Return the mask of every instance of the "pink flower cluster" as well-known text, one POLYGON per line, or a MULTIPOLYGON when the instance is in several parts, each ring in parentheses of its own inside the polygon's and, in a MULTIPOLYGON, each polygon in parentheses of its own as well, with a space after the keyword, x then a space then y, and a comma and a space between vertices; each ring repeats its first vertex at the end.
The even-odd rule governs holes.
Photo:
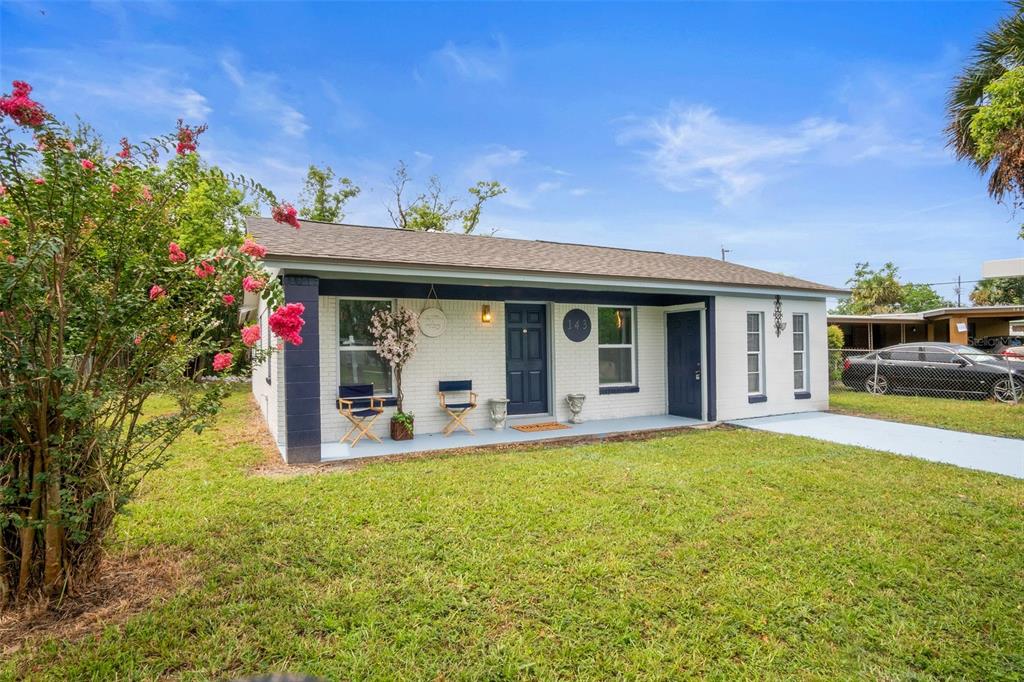
POLYGON ((244 345, 248 347, 254 346, 261 339, 261 330, 259 324, 252 324, 241 329, 241 337, 244 345))
POLYGON ((245 239, 240 249, 242 253, 246 254, 258 259, 262 258, 266 255, 267 251, 266 247, 263 246, 250 239, 245 239))
POLYGON ((30 98, 32 87, 24 81, 12 81, 13 90, 11 94, 0 97, 0 112, 11 117, 18 125, 36 127, 42 125, 45 119, 45 112, 41 105, 30 98))
POLYGON ((265 286, 266 282, 262 279, 251 275, 248 275, 243 278, 242 284, 244 291, 255 293, 261 291, 265 286))
POLYGON ((0 226, 4 226, 5 227, 10 225, 10 221, 8 217, 6 216, 0 216, 0 226))
POLYGON ((223 303, 227 306, 233 305, 235 301, 235 297, 231 294, 224 294, 222 297, 223 303))
POLYGON ((213 361, 213 369, 217 372, 221 372, 230 368, 233 363, 233 355, 229 352, 222 352, 215 355, 213 361))
POLYGON ((300 229, 301 225, 297 218, 297 211, 294 206, 286 202, 277 206, 272 209, 272 216, 275 221, 279 223, 288 224, 292 226, 296 229, 300 229))
POLYGON ((120 141, 121 149, 116 155, 122 159, 128 160, 131 156, 131 148, 127 137, 122 137, 120 141))
POLYGON ((149 292, 149 296, 150 300, 156 300, 165 296, 167 291, 159 285, 153 285, 149 292))
POLYGON ((204 279, 214 274, 215 270, 214 266, 209 263, 204 259, 200 264, 195 266, 194 271, 197 277, 201 279, 204 279))
POLYGON ((169 254, 169 261, 176 263, 181 263, 187 261, 187 255, 183 252, 178 244, 174 242, 170 242, 168 246, 169 254))
POLYGON ((301 316, 304 311, 304 305, 300 303, 289 303, 279 308, 269 316, 268 323, 273 333, 294 345, 301 345, 303 341, 300 335, 304 320, 301 316))
POLYGON ((177 144, 176 149, 177 154, 183 156, 189 153, 196 151, 198 137, 206 130, 206 126, 192 127, 185 125, 181 119, 178 120, 177 144))
POLYGON ((81 165, 83 169, 88 170, 95 170, 95 163, 88 159, 81 159, 81 165))
POLYGON ((144 185, 141 190, 141 196, 145 201, 150 202, 153 200, 153 197, 149 187, 144 185))

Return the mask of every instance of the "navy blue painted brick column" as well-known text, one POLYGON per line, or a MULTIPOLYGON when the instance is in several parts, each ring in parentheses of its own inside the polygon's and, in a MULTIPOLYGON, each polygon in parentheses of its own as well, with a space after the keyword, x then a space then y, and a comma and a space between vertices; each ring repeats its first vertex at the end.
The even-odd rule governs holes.
POLYGON ((284 373, 287 459, 289 463, 308 463, 319 462, 321 457, 319 330, 318 302, 319 288, 319 278, 310 276, 287 275, 282 278, 286 303, 301 303, 306 307, 303 316, 305 323, 301 331, 303 344, 298 347, 285 343, 284 358, 284 373))
POLYGON ((707 421, 715 421, 717 417, 717 401, 716 378, 717 369, 716 314, 715 304, 716 300, 714 296, 708 296, 706 300, 706 323, 707 327, 706 346, 708 367, 706 369, 706 379, 708 383, 707 392, 707 421))

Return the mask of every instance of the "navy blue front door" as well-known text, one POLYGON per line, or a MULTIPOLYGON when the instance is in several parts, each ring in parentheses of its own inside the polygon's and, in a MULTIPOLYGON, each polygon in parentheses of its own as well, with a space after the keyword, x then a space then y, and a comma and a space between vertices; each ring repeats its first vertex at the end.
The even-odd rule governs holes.
POLYGON ((548 412, 547 351, 546 328, 546 312, 544 304, 507 304, 505 308, 506 320, 506 358, 508 413, 513 415, 544 413, 548 412))
POLYGON ((673 415, 702 419, 702 381, 700 311, 688 311, 667 314, 667 348, 668 412, 673 415))

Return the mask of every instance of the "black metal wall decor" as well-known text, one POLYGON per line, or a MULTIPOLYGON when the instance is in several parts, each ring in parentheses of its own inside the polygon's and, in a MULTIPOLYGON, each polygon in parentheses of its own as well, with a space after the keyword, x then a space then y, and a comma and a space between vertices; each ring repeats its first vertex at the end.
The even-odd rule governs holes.
POLYGON ((780 337, 782 332, 786 329, 786 324, 783 320, 783 315, 781 297, 776 294, 774 305, 774 311, 773 315, 774 319, 774 328, 777 337, 780 337))
POLYGON ((575 308, 568 311, 563 319, 563 330, 567 338, 574 342, 581 342, 587 339, 590 333, 592 325, 588 314, 583 309, 575 308))

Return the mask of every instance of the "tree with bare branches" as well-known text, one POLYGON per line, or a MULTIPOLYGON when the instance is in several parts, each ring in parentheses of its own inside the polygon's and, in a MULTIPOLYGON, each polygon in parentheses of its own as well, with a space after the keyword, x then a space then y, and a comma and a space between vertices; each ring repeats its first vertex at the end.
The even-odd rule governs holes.
POLYGON ((460 223, 463 234, 473 233, 479 225, 483 206, 486 202, 508 191, 498 181, 480 181, 467 190, 473 200, 468 208, 462 209, 457 208, 459 201, 456 197, 447 196, 436 174, 429 179, 425 190, 409 203, 405 192, 411 180, 405 161, 399 161, 391 181, 394 204, 387 208, 392 221, 396 227, 409 230, 442 232, 449 231, 451 224, 460 223))

